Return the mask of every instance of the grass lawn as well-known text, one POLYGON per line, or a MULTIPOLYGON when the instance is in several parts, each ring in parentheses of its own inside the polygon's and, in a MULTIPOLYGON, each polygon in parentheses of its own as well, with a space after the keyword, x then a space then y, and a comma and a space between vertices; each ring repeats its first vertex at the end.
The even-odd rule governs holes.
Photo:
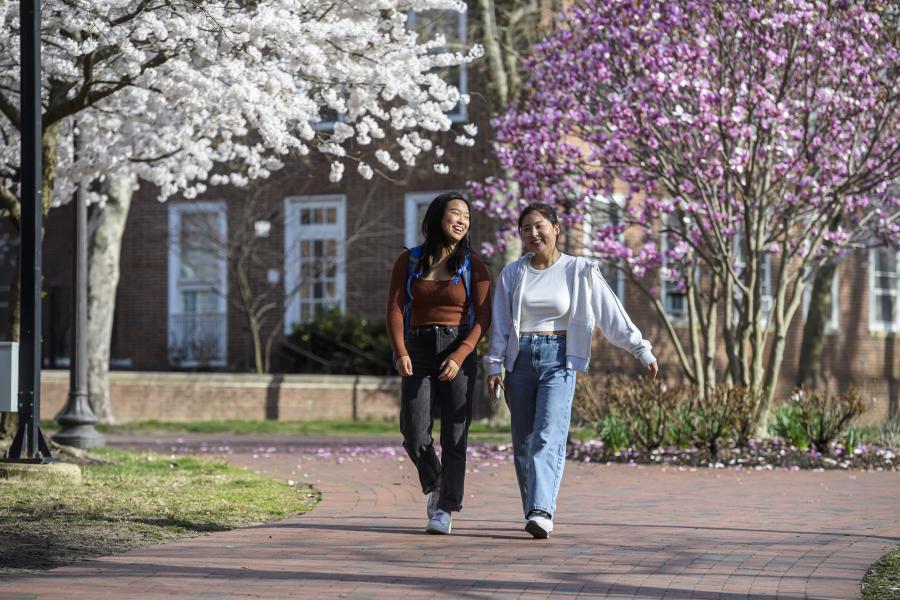
MULTIPOLYGON (((388 435, 399 436, 399 426, 396 422, 367 420, 357 421, 343 420, 291 421, 259 420, 223 420, 217 421, 176 422, 156 421, 149 421, 98 426, 98 430, 107 433, 121 434, 138 433, 183 433, 264 435, 269 434, 294 435, 388 435)), ((508 426, 495 426, 480 421, 472 423, 470 430, 473 441, 508 441, 508 426)), ((41 423, 42 430, 56 431, 59 425, 54 421, 46 420, 41 423)), ((434 427, 439 431, 439 420, 434 427)))
POLYGON ((900 548, 888 553, 871 566, 861 583, 861 600, 900 600, 900 548))
POLYGON ((103 449, 91 452, 91 456, 106 462, 82 465, 84 485, 0 479, 0 576, 51 568, 74 561, 173 540, 180 536, 227 529, 276 520, 306 512, 318 501, 319 495, 315 489, 210 460, 192 457, 171 458, 159 455, 103 449))

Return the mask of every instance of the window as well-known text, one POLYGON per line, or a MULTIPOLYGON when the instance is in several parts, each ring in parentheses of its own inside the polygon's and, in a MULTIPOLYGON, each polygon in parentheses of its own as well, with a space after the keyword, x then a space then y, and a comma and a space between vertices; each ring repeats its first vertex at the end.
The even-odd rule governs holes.
MULTIPOLYGON (((624 272, 608 259, 602 258, 596 250, 597 238, 598 234, 611 227, 618 225, 622 222, 621 198, 596 197, 593 201, 588 204, 589 210, 585 213, 583 229, 584 234, 582 255, 598 261, 603 276, 620 301, 624 302, 624 272)), ((624 242, 624 234, 619 233, 615 235, 619 242, 624 242)))
MULTIPOLYGON (((830 306, 825 309, 828 314, 828 319, 825 324, 825 333, 836 333, 838 326, 839 283, 838 271, 835 270, 831 285, 831 293, 830 306)), ((813 272, 808 272, 805 280, 803 290, 803 303, 802 307, 804 322, 807 317, 813 283, 813 272)))
POLYGON ((169 305, 168 309, 169 357, 172 364, 183 367, 200 366, 225 366, 227 349, 227 218, 225 202, 194 202, 169 205, 169 305))
POLYGON ((320 107, 319 112, 319 120, 312 124, 314 129, 324 132, 329 132, 334 130, 336 123, 343 123, 345 120, 345 113, 330 107, 334 103, 346 103, 346 89, 342 86, 336 94, 329 89, 319 95, 318 99, 323 103, 320 107))
POLYGON ((894 332, 899 330, 897 309, 898 283, 899 279, 898 274, 898 253, 889 248, 870 249, 870 330, 894 332))
MULTIPOLYGON (((763 324, 767 321, 773 305, 771 254, 764 252, 761 260, 759 276, 761 290, 758 310, 759 318, 763 324)), ((735 251, 735 270, 740 275, 746 265, 746 245, 741 234, 737 234, 733 239, 735 251)), ((741 290, 736 290, 736 310, 743 304, 743 298, 741 290)), ((750 278, 741 278, 746 282, 750 278)))
MULTIPOLYGON (((453 52, 462 52, 467 42, 467 30, 466 13, 459 13, 453 10, 430 10, 417 13, 410 13, 408 21, 409 27, 420 34, 420 39, 433 39, 437 33, 444 34, 446 46, 433 49, 434 53, 453 52)), ((439 72, 443 80, 457 88, 461 94, 467 94, 467 65, 452 66, 439 72)), ((466 104, 459 103, 452 113, 447 114, 453 122, 464 122, 467 118, 466 104)))
POLYGON ((423 243, 424 239, 422 235, 422 223, 428 208, 434 197, 443 192, 416 192, 406 194, 405 201, 404 215, 405 219, 405 228, 404 245, 408 248, 412 248, 423 243))
POLYGON ((345 200, 344 196, 308 196, 287 198, 285 202, 285 254, 286 332, 290 332, 294 325, 310 321, 326 309, 334 307, 344 310, 345 306, 345 200))
POLYGON ((661 281, 661 290, 663 307, 667 315, 676 321, 686 319, 687 317, 687 298, 686 293, 683 287, 677 280, 667 276, 667 272, 669 268, 669 260, 667 256, 670 244, 669 233, 666 231, 662 231, 660 241, 660 251, 662 256, 661 281))

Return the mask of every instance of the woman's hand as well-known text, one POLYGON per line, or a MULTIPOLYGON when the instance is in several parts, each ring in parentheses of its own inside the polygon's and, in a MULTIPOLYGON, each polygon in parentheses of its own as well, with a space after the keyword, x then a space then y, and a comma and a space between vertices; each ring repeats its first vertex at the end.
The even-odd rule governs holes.
POLYGON ((504 387, 502 380, 502 376, 499 374, 495 374, 487 377, 487 384, 489 391, 490 396, 492 399, 498 396, 498 389, 502 390, 504 387))
POLYGON ((651 379, 655 379, 658 373, 658 362, 654 362, 647 366, 648 372, 648 377, 651 379))
POLYGON ((399 374, 403 377, 411 376, 413 373, 411 360, 409 356, 402 356, 396 360, 395 367, 399 374))
POLYGON ((454 360, 447 358, 441 365, 441 372, 438 377, 439 381, 452 381, 456 376, 459 370, 459 365, 454 360))

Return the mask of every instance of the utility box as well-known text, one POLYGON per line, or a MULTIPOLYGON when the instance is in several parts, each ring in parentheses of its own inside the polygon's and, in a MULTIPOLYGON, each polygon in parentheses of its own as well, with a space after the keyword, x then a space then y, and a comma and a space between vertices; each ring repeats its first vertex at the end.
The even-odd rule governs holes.
POLYGON ((18 362, 19 354, 19 344, 16 342, 0 342, 0 412, 18 412, 18 376, 19 366, 18 362))

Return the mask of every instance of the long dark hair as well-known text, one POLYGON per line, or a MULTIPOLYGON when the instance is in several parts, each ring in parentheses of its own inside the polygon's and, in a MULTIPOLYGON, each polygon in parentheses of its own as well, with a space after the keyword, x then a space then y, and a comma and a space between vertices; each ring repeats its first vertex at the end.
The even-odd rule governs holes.
MULTIPOLYGON (((430 204, 422 221, 422 232, 424 239, 422 256, 419 263, 419 267, 423 276, 428 274, 432 266, 440 259, 443 249, 451 245, 442 228, 442 222, 448 203, 453 200, 460 200, 466 203, 467 209, 471 210, 469 202, 464 196, 457 192, 446 192, 435 197, 430 204)), ((455 274, 463 263, 465 257, 471 248, 471 220, 470 227, 463 238, 456 246, 455 251, 447 258, 447 269, 451 274, 455 274)))

